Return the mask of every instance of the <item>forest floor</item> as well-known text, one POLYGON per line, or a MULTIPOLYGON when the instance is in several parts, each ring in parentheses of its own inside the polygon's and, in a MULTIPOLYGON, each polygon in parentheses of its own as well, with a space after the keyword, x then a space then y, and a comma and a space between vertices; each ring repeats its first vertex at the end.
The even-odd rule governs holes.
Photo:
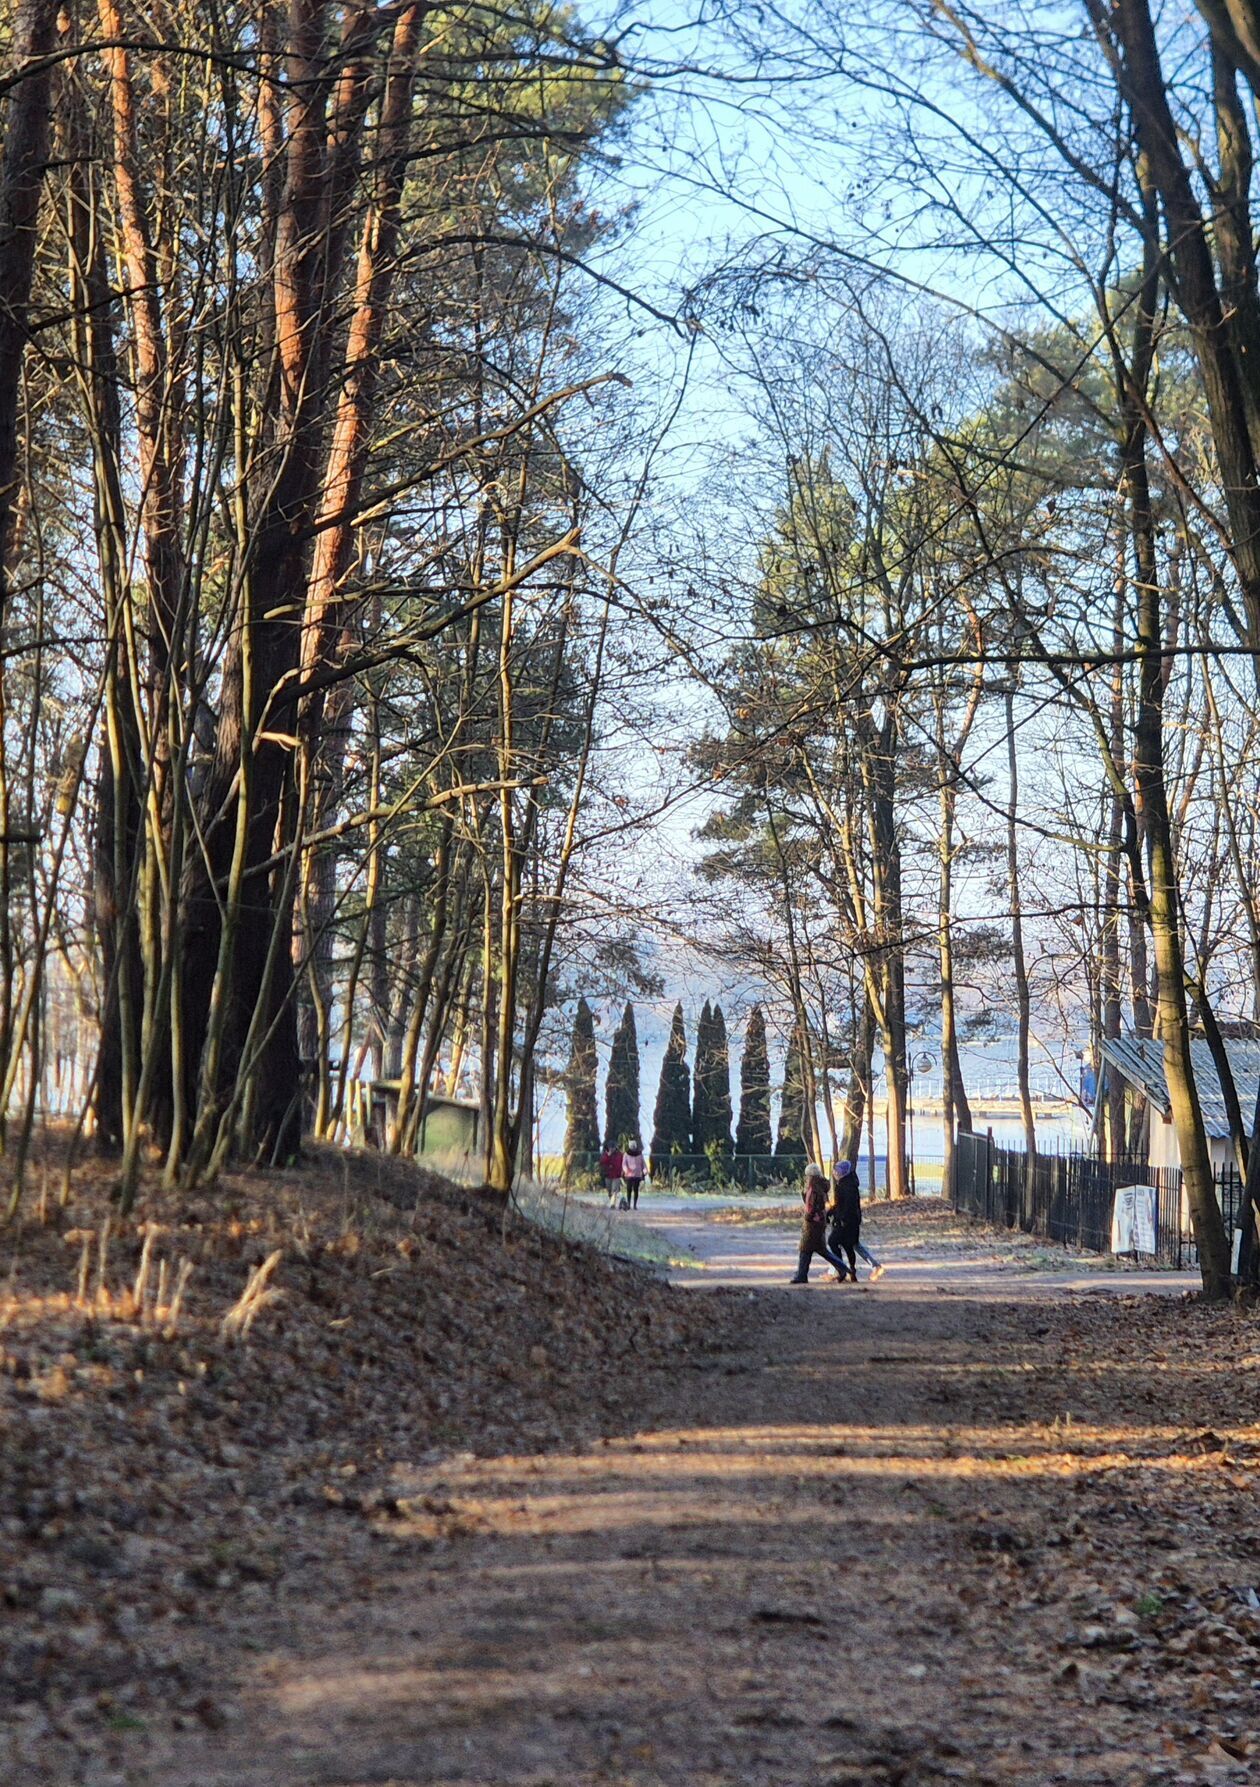
MULTIPOLYGON (((794 1249, 790 1220, 688 1214, 714 1252, 683 1276, 729 1289, 672 1288, 536 1231, 492 1222, 483 1206, 397 1166, 321 1157, 304 1173, 233 1182, 231 1201, 147 1206, 164 1251, 199 1260, 174 1334, 126 1302, 143 1237, 126 1232, 93 1315, 75 1301, 80 1244, 45 1223, 24 1232, 7 1288, 0 1513, 0 1780, 67 1787, 682 1786, 828 1783, 1225 1783, 1259 1781, 1260 1607, 1260 1328, 1254 1315, 1149 1293, 1165 1276, 1098 1273, 1065 1283, 928 1202, 868 1218, 869 1239, 890 1267, 878 1285, 743 1283, 711 1236, 755 1233, 785 1279, 794 1249), (243 1341, 221 1330, 250 1264, 282 1247, 275 1288, 243 1341)), ((665 1209, 635 1221, 700 1256, 665 1209)), ((62 1230, 101 1214, 87 1189, 62 1230)))

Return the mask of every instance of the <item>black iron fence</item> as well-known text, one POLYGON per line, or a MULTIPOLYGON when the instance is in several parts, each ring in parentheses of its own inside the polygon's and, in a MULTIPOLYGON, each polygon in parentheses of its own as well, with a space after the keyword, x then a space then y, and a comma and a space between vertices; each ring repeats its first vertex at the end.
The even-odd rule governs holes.
MULTIPOLYGON (((1101 1253, 1110 1251, 1112 1213, 1117 1189, 1135 1184, 1154 1185, 1156 1192, 1155 1264, 1179 1268, 1197 1266, 1198 1258, 1180 1168, 1157 1168, 1138 1158, 1105 1162, 1081 1153, 1033 1156, 995 1144, 989 1136, 960 1134, 957 1139, 950 1197, 955 1209, 998 1227, 1015 1228, 1063 1244, 1101 1253)), ((1217 1190, 1228 1234, 1232 1235, 1240 1217, 1243 1189, 1234 1168, 1216 1168, 1217 1190)))
MULTIPOLYGON (((658 1189, 670 1185, 683 1189, 705 1189, 717 1191, 758 1191, 798 1185, 805 1165, 804 1156, 675 1154, 650 1160, 652 1182, 658 1189)), ((564 1175, 571 1185, 600 1184, 600 1155, 592 1153, 574 1156, 564 1163, 564 1175)))
MULTIPOLYGON (((787 1189, 798 1195, 806 1162, 805 1155, 678 1154, 651 1158, 652 1183, 657 1189, 700 1190, 719 1192, 776 1192, 787 1189)), ((600 1183, 599 1154, 585 1153, 563 1159, 552 1157, 551 1170, 573 1187, 593 1187, 600 1183)), ((885 1153, 870 1154, 864 1151, 855 1162, 863 1197, 881 1197, 887 1194, 888 1164, 885 1153)), ((941 1188, 942 1166, 938 1151, 936 1156, 920 1154, 913 1164, 918 1191, 934 1194, 941 1188)), ((829 1172, 834 1162, 825 1154, 820 1164, 829 1172)))

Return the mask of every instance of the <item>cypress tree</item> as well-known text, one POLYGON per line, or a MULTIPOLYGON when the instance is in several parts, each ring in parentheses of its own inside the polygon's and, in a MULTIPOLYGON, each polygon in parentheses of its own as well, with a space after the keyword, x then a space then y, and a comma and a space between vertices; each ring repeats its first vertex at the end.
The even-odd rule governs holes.
POLYGON ((577 1164, 579 1170, 590 1167, 600 1151, 596 1090, 597 1060, 593 1014, 585 998, 580 997, 573 1023, 570 1058, 566 1075, 567 1115, 564 1156, 566 1174, 577 1164))
POLYGON ((715 1004, 712 1010, 708 1059, 709 1144, 714 1145, 721 1155, 728 1156, 733 1152, 732 1131, 732 1102, 728 1040, 723 1012, 720 1006, 715 1004))
POLYGON ((772 1151, 771 1104, 770 1074, 764 1016, 759 1005, 751 1011, 746 1032, 740 1070, 740 1112, 735 1144, 737 1154, 745 1156, 769 1156, 772 1151))
POLYGON ((640 1067, 636 1025, 632 1006, 628 1001, 613 1039, 605 1093, 605 1119, 604 1148, 622 1147, 628 1140, 640 1139, 640 1067))
POLYGON ((711 1080, 712 1018, 710 1004, 706 999, 697 1026, 691 1114, 691 1152, 695 1155, 704 1155, 710 1137, 712 1116, 710 1090, 711 1080))
POLYGON ((686 1058, 686 1041, 682 1007, 680 1002, 675 1008, 660 1077, 654 1116, 654 1130, 650 1148, 653 1178, 669 1172, 671 1156, 677 1153, 687 1154, 690 1143, 690 1073, 686 1058))
POLYGON ((789 1043, 785 1066, 778 1135, 774 1153, 776 1160, 782 1163, 794 1162, 794 1170, 799 1170, 806 1160, 805 1125, 805 1094, 801 1062, 799 1034, 794 1030, 789 1043))

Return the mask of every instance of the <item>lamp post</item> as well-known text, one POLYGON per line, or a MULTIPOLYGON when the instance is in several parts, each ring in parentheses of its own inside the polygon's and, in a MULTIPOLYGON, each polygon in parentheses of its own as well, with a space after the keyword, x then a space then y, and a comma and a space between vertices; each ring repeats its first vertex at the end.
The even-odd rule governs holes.
POLYGON ((908 1114, 910 1166, 910 1188, 912 1197, 917 1195, 915 1164, 914 1118, 914 1079, 916 1074, 923 1075, 931 1072, 935 1065, 934 1058, 925 1051, 911 1059, 909 1064, 908 1083, 908 1114))

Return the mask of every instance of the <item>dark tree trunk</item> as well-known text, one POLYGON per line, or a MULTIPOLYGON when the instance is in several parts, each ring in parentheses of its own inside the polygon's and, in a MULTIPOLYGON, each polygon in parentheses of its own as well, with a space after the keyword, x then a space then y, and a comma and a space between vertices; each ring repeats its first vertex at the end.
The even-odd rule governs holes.
POLYGON ((347 23, 335 90, 330 83, 324 39, 324 0, 293 0, 285 67, 288 115, 284 187, 276 220, 272 287, 277 378, 273 436, 278 463, 248 534, 239 618, 226 663, 215 749, 203 796, 205 850, 191 856, 183 890, 183 997, 188 1108, 198 1110, 197 1160, 205 1163, 218 1122, 249 1079, 247 1153, 274 1161, 292 1159, 300 1144, 302 1108, 292 945, 293 853, 303 821, 295 788, 293 746, 299 715, 298 676, 312 526, 319 505, 327 346, 345 247, 347 199, 369 92, 364 53, 379 22, 357 13, 347 23))
POLYGON ((59 0, 18 0, 12 21, 10 64, 12 84, 4 130, 4 151, 0 179, 0 625, 7 621, 10 565, 21 460, 18 431, 22 366, 27 339, 28 312, 37 240, 39 207, 48 157, 52 66, 37 66, 52 53, 59 0))
MULTIPOLYGON (((53 48, 58 0, 19 0, 12 14, 8 72, 12 83, 4 121, 3 158, 0 162, 0 636, 7 644, 10 616, 11 576, 17 551, 17 520, 22 478, 22 457, 19 429, 23 364, 28 333, 28 315, 38 234, 39 211, 48 158, 52 67, 42 64, 53 48)), ((8 1076, 13 1045, 14 960, 10 910, 14 894, 11 857, 9 786, 2 736, 9 728, 7 663, 0 661, 0 1010, 0 1075, 8 1076)), ((0 1115, 0 1145, 5 1133, 0 1115)))

